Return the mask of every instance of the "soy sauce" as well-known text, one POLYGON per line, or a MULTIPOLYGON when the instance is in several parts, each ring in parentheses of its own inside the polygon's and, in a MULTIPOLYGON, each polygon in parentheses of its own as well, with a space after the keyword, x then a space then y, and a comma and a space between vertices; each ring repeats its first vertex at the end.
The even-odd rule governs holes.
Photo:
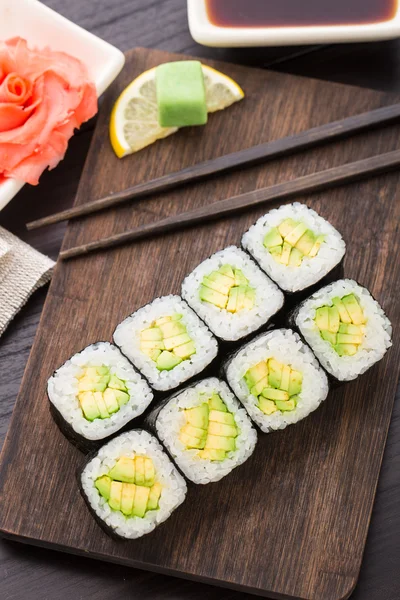
POLYGON ((398 0, 206 0, 208 16, 213 24, 224 27, 261 27, 346 25, 374 24, 391 20, 396 14, 398 7, 398 0))

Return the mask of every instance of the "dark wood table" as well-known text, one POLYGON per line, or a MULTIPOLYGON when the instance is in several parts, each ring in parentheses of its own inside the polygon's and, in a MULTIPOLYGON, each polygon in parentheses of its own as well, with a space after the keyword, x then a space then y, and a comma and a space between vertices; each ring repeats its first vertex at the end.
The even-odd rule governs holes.
MULTIPOLYGON (((291 48, 233 50, 204 48, 193 42, 187 27, 186 0, 45 0, 47 4, 75 22, 124 50, 134 46, 151 47, 279 70, 314 77, 395 92, 400 89, 400 41, 369 44, 291 48)), ((244 594, 125 568, 0 540, 0 600, 54 600, 77 599, 94 600, 138 598, 156 600, 200 599, 205 595, 211 599, 243 598, 244 594)), ((394 411, 359 583, 353 595, 352 600, 400 600, 400 406, 396 404, 394 411)), ((88 123, 73 139, 66 157, 56 170, 44 175, 38 188, 26 188, 0 214, 0 224, 56 260, 65 230, 64 224, 28 233, 25 229, 24 223, 72 205, 93 129, 93 123, 88 123)), ((0 438, 3 442, 28 356, 36 331, 46 294, 45 288, 34 295, 0 340, 0 438)))

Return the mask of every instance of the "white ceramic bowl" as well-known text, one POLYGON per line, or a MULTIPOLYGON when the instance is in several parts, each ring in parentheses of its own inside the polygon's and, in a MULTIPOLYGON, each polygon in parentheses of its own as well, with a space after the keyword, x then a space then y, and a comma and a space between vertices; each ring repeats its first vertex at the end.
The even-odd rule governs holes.
MULTIPOLYGON (((91 78, 95 83, 98 95, 100 96, 120 72, 125 62, 124 54, 118 49, 78 26, 36 0, 0 0, 0 40, 5 40, 17 36, 24 38, 28 41, 29 45, 41 47, 49 46, 54 50, 63 51, 79 59, 86 64, 91 78)), ((24 185, 21 181, 10 179, 0 185, 0 210, 7 204, 24 185)))
POLYGON ((400 3, 394 18, 388 21, 374 24, 340 26, 336 25, 326 26, 272 27, 219 27, 210 22, 207 13, 206 0, 187 0, 189 26, 191 34, 195 41, 206 46, 225 47, 274 46, 357 42, 390 39, 400 36, 400 3))

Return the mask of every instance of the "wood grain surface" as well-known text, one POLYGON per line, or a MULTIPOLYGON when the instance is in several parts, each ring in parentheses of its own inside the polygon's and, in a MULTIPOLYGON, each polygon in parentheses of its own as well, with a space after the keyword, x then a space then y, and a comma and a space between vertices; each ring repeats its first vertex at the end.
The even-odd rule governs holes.
MULTIPOLYGON (((137 307, 159 295, 178 291, 182 277, 210 253, 239 240, 241 234, 263 211, 258 210, 239 217, 170 236, 57 266, 5 445, 1 470, 0 527, 11 537, 17 535, 40 544, 157 571, 171 573, 275 597, 320 598, 346 598, 353 590, 360 565, 398 376, 398 346, 363 378, 331 393, 325 405, 300 425, 279 433, 262 436, 254 456, 221 483, 201 488, 192 486, 185 504, 157 532, 141 540, 120 544, 109 539, 92 520, 78 493, 74 472, 84 459, 61 435, 50 418, 45 393, 45 382, 51 371, 84 345, 99 339, 109 339, 116 323, 137 307)), ((246 101, 212 118, 207 128, 182 131, 130 160, 118 161, 105 141, 109 108, 123 86, 137 73, 169 58, 168 54, 140 50, 130 55, 128 67, 105 99, 78 193, 78 204, 214 156, 400 100, 398 95, 368 91, 210 62, 236 78, 248 94, 246 101)), ((349 246, 344 271, 371 289, 397 326, 399 318, 396 296, 398 237, 394 236, 399 223, 398 175, 393 174, 303 199, 341 230, 349 246)), ((110 215, 100 214, 85 224, 77 222, 68 227, 64 248, 147 222, 225 197, 396 148, 399 127, 391 127, 316 151, 236 174, 152 199, 143 200, 110 215)))

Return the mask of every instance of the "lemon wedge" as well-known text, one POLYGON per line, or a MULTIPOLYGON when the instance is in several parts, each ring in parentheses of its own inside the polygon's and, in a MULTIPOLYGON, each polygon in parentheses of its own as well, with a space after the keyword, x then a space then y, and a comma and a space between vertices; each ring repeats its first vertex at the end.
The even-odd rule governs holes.
MULTIPOLYGON (((116 155, 120 158, 138 151, 158 140, 166 137, 176 132, 179 128, 163 128, 158 125, 158 113, 156 93, 156 68, 152 68, 140 75, 127 86, 117 100, 112 110, 109 129, 111 143, 116 155)), ((244 98, 244 92, 236 82, 222 73, 206 65, 202 65, 206 92, 206 101, 208 113, 215 112, 226 108, 244 98)))

